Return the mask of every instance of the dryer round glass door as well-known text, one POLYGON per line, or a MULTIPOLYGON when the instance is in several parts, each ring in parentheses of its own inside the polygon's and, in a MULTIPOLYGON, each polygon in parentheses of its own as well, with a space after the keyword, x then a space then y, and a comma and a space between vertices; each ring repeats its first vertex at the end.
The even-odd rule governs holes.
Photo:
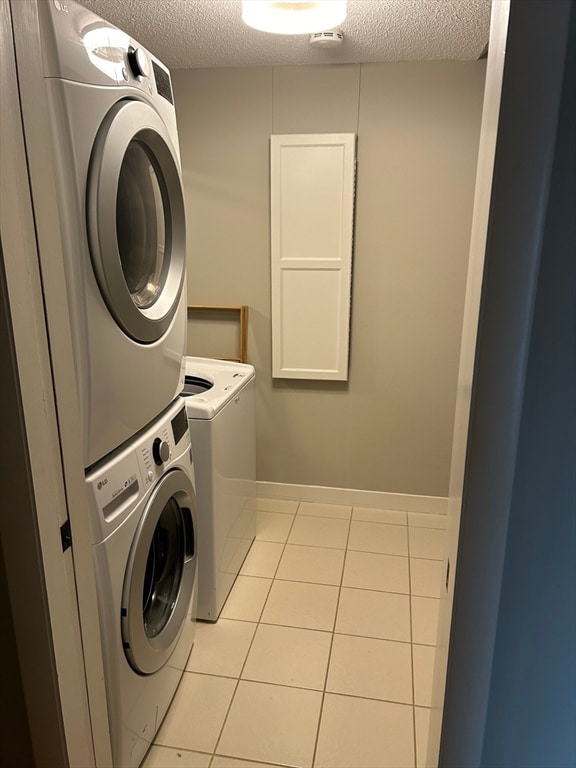
POLYGON ((110 312, 123 331, 138 342, 151 343, 159 339, 167 330, 180 302, 185 270, 185 214, 179 160, 165 125, 157 113, 148 105, 140 101, 122 100, 110 110, 100 128, 91 157, 87 202, 88 231, 91 257, 99 288, 110 312))
POLYGON ((144 512, 132 544, 124 581, 121 616, 123 645, 128 660, 134 670, 141 674, 152 674, 162 667, 169 659, 176 645, 185 622, 190 620, 191 603, 196 574, 195 517, 194 491, 189 477, 181 470, 175 468, 163 476, 155 488, 144 512))

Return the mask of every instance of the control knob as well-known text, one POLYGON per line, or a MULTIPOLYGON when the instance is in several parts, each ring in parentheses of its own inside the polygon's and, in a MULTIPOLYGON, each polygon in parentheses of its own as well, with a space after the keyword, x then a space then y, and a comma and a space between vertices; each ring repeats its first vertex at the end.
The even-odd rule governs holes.
POLYGON ((160 438, 156 438, 153 443, 152 450, 153 457, 156 465, 160 466, 168 460, 170 456, 170 448, 168 443, 160 438))
POLYGON ((149 76, 149 70, 147 57, 143 49, 130 47, 127 54, 130 67, 135 77, 142 79, 149 76))

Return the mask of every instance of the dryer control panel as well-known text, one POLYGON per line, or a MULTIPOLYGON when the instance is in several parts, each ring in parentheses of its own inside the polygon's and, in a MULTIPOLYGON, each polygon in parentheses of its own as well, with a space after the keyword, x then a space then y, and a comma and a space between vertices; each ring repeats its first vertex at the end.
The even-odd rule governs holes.
POLYGON ((47 0, 38 4, 39 20, 41 33, 44 77, 59 78, 92 85, 129 85, 154 98, 159 97, 173 108, 174 100, 169 70, 151 53, 130 36, 74 0, 47 0))

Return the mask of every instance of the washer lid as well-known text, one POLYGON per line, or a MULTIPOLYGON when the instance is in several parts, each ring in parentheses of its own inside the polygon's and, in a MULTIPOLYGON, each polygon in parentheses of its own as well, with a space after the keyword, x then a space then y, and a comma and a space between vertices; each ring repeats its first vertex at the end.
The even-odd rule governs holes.
MULTIPOLYGON (((199 388, 196 393, 187 393, 191 396, 186 397, 186 408, 188 417, 195 419, 212 419, 255 375, 254 367, 250 365, 213 359, 186 357, 186 380, 190 381, 190 386, 199 388), (199 382, 203 381, 209 385, 203 391, 199 382)), ((186 386, 183 395, 187 395, 186 386)))
POLYGON ((184 387, 182 391, 182 396, 187 397, 205 393, 205 392, 213 387, 213 382, 207 379, 192 375, 186 375, 185 380, 184 387))

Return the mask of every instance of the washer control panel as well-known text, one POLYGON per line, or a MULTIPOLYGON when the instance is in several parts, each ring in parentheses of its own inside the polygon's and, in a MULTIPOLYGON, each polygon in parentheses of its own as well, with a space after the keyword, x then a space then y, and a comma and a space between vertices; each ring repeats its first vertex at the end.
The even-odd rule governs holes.
POLYGON ((153 457, 156 465, 160 466, 166 462, 170 458, 171 452, 170 448, 169 443, 164 440, 160 438, 155 438, 152 448, 153 457))
POLYGON ((124 447, 91 469, 87 475, 86 480, 94 522, 94 540, 103 540, 111 530, 115 529, 152 490, 155 484, 176 462, 190 471, 193 479, 190 436, 185 406, 180 398, 157 422, 134 438, 124 447))
POLYGON ((170 430, 170 423, 168 422, 162 425, 141 447, 138 453, 144 485, 145 489, 158 478, 165 469, 166 463, 170 461, 175 452, 176 446, 170 430))

